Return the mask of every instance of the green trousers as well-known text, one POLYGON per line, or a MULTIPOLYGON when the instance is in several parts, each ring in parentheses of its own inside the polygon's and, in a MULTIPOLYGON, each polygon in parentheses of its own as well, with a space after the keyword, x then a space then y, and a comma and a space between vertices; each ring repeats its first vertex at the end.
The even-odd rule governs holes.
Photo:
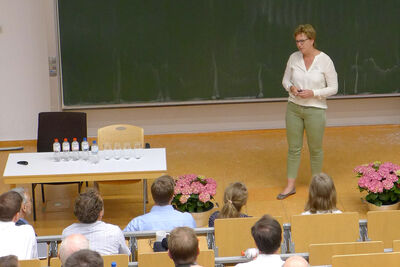
POLYGON ((286 116, 286 126, 288 146, 287 169, 287 177, 293 179, 297 178, 298 170, 300 163, 301 150, 303 145, 303 135, 305 129, 310 155, 311 171, 313 175, 320 173, 322 171, 323 155, 322 144, 326 121, 326 114, 325 109, 301 106, 288 101, 286 116))

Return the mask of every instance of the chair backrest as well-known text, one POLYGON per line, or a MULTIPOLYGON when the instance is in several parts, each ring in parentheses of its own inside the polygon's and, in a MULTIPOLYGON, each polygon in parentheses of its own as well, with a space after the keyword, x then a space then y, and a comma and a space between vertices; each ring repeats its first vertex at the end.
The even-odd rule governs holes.
POLYGON ((131 125, 125 124, 117 124, 115 125, 111 125, 98 129, 98 140, 99 148, 102 149, 103 144, 108 143, 113 146, 117 142, 121 144, 121 147, 125 143, 130 143, 133 149, 135 143, 140 143, 143 149, 144 145, 144 133, 143 128, 131 125))
POLYGON ((356 242, 359 238, 359 216, 357 212, 345 212, 347 213, 333 214, 296 215, 291 216, 291 227, 292 241, 294 244, 294 248, 296 253, 308 252, 308 248, 310 244, 330 243, 347 242, 356 242))
POLYGON ((375 253, 363 254, 341 255, 337 255, 332 257, 332 267, 365 267, 388 266, 399 266, 400 258, 400 252, 394 252, 390 253, 375 253))
POLYGON ((19 260, 19 267, 41 267, 41 263, 39 259, 32 259, 28 260, 19 260))
MULTIPOLYGON (((153 266, 174 267, 174 263, 170 257, 169 258, 168 252, 151 252, 147 253, 139 254, 138 259, 138 266, 153 266)), ((196 262, 201 266, 214 267, 215 265, 214 251, 212 250, 206 249, 208 250, 200 250, 200 254, 198 255, 197 260, 196 262)))
POLYGON ((127 254, 118 254, 116 255, 103 255, 102 257, 104 262, 104 266, 111 266, 112 261, 113 262, 116 262, 116 266, 119 267, 128 267, 129 257, 127 254))
POLYGON ((393 240, 397 240, 400 239, 400 228, 398 225, 400 221, 400 210, 389 210, 385 211, 368 211, 367 215, 368 238, 371 240, 380 240, 384 242, 385 248, 392 248, 393 240))
POLYGON ((72 142, 72 138, 76 137, 80 144, 83 138, 83 137, 87 137, 87 118, 86 113, 80 112, 41 112, 38 116, 38 124, 37 147, 37 152, 51 152, 53 148, 52 147, 55 138, 59 138, 60 144, 64 138, 68 138, 68 142, 72 142))
POLYGON ((59 257, 52 257, 54 258, 50 258, 50 267, 61 267, 62 263, 61 265, 61 261, 59 257))
POLYGON ((372 241, 368 242, 356 242, 336 243, 314 244, 309 245, 309 261, 312 266, 317 265, 332 265, 332 256, 337 255, 359 254, 374 253, 379 253, 384 252, 384 245, 382 241, 372 241))
MULTIPOLYGON (((218 257, 241 256, 241 252, 246 250, 248 248, 255 248, 256 246, 255 242, 251 234, 251 229, 254 224, 261 218, 259 217, 250 217, 246 218, 236 218, 216 219, 214 223, 215 235, 215 243, 218 250, 218 257)), ((279 222, 282 228, 282 217, 274 216, 275 219, 279 222)), ((283 234, 283 227, 282 232, 283 234)))
POLYGON ((400 240, 393 240, 393 252, 400 252, 400 240))

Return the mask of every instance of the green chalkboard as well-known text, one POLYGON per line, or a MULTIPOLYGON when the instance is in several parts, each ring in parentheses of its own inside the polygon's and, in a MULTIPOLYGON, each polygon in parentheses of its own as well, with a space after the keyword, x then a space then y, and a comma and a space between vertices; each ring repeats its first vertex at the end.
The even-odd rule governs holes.
POLYGON ((396 94, 400 92, 400 0, 392 0, 205 0, 58 0, 58 9, 63 98, 64 107, 96 106, 103 105, 186 103, 193 101, 204 101, 270 99, 282 98, 288 96, 280 84, 288 57, 296 48, 292 33, 297 24, 312 23, 317 31, 317 46, 332 58, 339 76, 339 95, 359 95, 396 94))

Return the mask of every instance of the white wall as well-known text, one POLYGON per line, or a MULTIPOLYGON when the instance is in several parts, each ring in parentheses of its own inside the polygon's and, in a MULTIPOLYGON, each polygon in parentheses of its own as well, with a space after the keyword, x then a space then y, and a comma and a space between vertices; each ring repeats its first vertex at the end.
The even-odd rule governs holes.
MULTIPOLYGON (((1 124, 0 140, 36 139, 37 111, 60 110, 60 93, 57 78, 48 78, 47 63, 47 55, 56 56, 57 46, 56 29, 54 19, 54 0, 33 1, 29 0, 0 0, 0 25, 4 26, 3 32, 0 36, 0 54, 1 58, 0 87, 3 93, 4 88, 10 88, 10 93, 13 97, 3 101, 1 96, 0 115, 2 119, 1 124), (15 46, 19 46, 22 40, 27 50, 25 57, 19 57, 13 68, 3 68, 2 57, 6 58, 7 62, 15 60, 15 46), (22 4, 16 4, 13 2, 24 3, 25 17, 29 12, 31 19, 30 23, 36 26, 32 33, 25 29, 25 24, 17 19, 22 16, 19 8, 22 4), (15 35, 19 35, 19 39, 5 34, 8 27, 3 20, 3 14, 8 14, 7 25, 18 24, 15 35), (18 95, 26 95, 25 101, 32 104, 19 105, 18 95), (23 80, 23 86, 17 86, 14 80, 19 80, 23 80), (40 80, 37 75, 37 67, 40 67, 40 80), (11 53, 4 53, 4 49, 9 49, 11 53), (3 49, 3 42, 7 43, 7 47, 3 49), (28 63, 36 68, 28 68, 28 63), (4 11, 3 2, 8 10, 4 11), (24 72, 19 71, 22 65, 24 72), (16 125, 10 128, 8 124, 16 125), (3 114, 5 119, 3 124, 3 114)), ((82 110, 88 113, 88 136, 96 136, 97 128, 114 123, 128 123, 143 126, 147 134, 223 131, 253 129, 283 128, 286 102, 231 104, 184 106, 82 110)), ((328 100, 328 126, 368 125, 377 124, 400 124, 400 97, 385 98, 328 100)))
POLYGON ((11 140, 32 139, 36 137, 37 121, 37 114, 41 111, 48 111, 50 107, 50 89, 48 75, 48 64, 47 37, 45 25, 44 1, 20 0, 0 0, 0 25, 1 29, 0 36, 0 140, 11 140))

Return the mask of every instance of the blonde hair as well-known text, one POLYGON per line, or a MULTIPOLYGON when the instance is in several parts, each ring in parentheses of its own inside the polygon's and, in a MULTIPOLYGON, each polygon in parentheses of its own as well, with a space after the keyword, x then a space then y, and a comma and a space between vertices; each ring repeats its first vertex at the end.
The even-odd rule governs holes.
POLYGON ((335 186, 332 179, 328 175, 324 173, 319 173, 321 174, 314 175, 312 179, 311 183, 309 187, 309 194, 308 201, 305 207, 305 211, 309 211, 313 214, 319 211, 332 211, 337 209, 336 206, 337 196, 335 186))
POLYGON ((296 36, 302 33, 306 35, 308 39, 314 40, 313 46, 315 47, 316 45, 316 32, 314 28, 311 24, 301 24, 303 25, 298 25, 294 32, 294 38, 296 38, 296 36))
POLYGON ((224 196, 224 205, 220 213, 219 214, 218 218, 233 218, 240 217, 240 213, 242 206, 243 206, 247 203, 248 193, 246 186, 242 183, 240 182, 236 182, 231 184, 225 189, 224 196))

